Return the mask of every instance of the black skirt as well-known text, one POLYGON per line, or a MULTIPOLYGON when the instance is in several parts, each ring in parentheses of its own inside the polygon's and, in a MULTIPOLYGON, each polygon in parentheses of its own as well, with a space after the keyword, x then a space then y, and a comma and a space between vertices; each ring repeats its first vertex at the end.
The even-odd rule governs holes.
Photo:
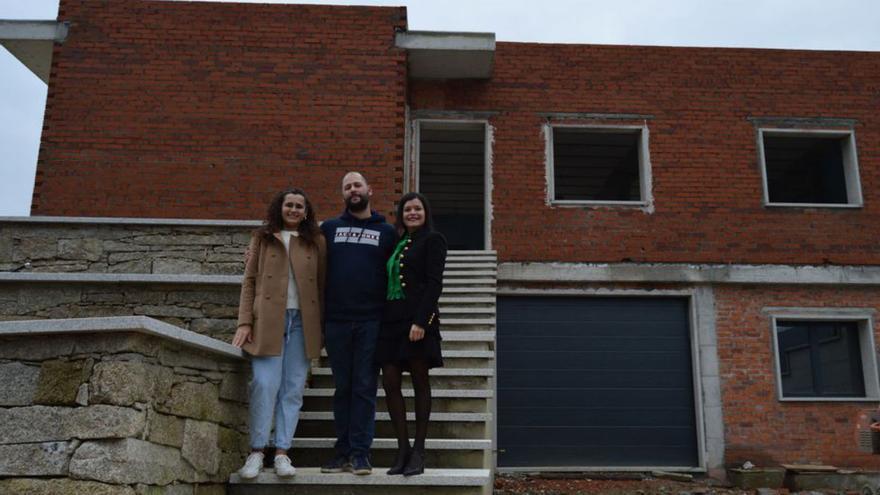
POLYGON ((409 335, 412 322, 408 320, 401 320, 397 321, 383 321, 381 325, 374 358, 375 362, 380 366, 388 364, 395 364, 405 371, 410 371, 409 360, 426 360, 429 368, 442 367, 443 365, 439 331, 427 330, 424 338, 415 342, 409 341, 409 335))

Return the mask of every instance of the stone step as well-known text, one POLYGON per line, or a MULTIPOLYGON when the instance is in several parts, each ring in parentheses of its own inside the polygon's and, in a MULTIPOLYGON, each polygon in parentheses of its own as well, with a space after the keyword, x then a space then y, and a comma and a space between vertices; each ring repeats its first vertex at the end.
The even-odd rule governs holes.
POLYGON ((446 277, 453 278, 460 277, 497 277, 497 270, 490 270, 445 270, 443 274, 445 278, 446 277))
POLYGON ((481 318, 477 317, 462 317, 458 316, 454 317, 441 317, 441 327, 448 330, 467 331, 481 330, 484 331, 491 331, 495 329, 496 322, 496 318, 492 317, 485 317, 481 318))
MULTIPOLYGON (((431 393, 433 398, 472 399, 470 398, 481 399, 492 398, 494 395, 493 389, 432 389, 431 393)), ((334 388, 306 388, 304 392, 304 396, 309 397, 332 397, 334 393, 334 388)), ((410 388, 405 388, 401 390, 404 397, 414 397, 414 391, 410 388)), ((384 397, 385 394, 381 387, 378 391, 378 397, 384 397)))
POLYGON ((475 307, 464 307, 458 306, 450 307, 446 307, 445 310, 441 311, 441 316, 445 314, 446 315, 473 314, 486 314, 486 313, 494 315, 496 311, 494 304, 493 306, 481 307, 473 308, 475 307))
POLYGON ((454 304, 459 305, 484 304, 489 304, 493 305, 497 304, 497 299, 493 296, 440 296, 439 303, 443 308, 443 305, 450 305, 454 304))
POLYGON ((229 495, 255 495, 308 494, 319 495, 332 494, 337 495, 360 494, 368 495, 409 494, 443 494, 474 495, 484 493, 491 493, 492 476, 489 469, 426 469, 422 475, 407 477, 397 475, 391 476, 384 474, 388 467, 373 467, 373 473, 367 476, 359 476, 349 473, 328 474, 320 473, 320 469, 307 467, 297 469, 297 474, 290 478, 279 478, 270 470, 265 470, 253 480, 243 480, 235 473, 230 476, 228 488, 229 495))
MULTIPOLYGON (((482 350, 449 350, 443 349, 443 355, 444 359, 448 358, 463 359, 494 359, 495 355, 494 351, 482 350)), ((326 359, 327 355, 326 349, 321 349, 321 357, 326 359)))
POLYGON ((494 286, 496 283, 496 279, 493 277, 489 278, 444 278, 443 282, 444 288, 448 286, 488 286, 486 285, 494 286))
MULTIPOLYGON (((428 438, 426 442, 426 456, 427 464, 434 468, 483 468, 486 455, 492 448, 490 439, 436 439, 428 438)), ((298 467, 317 467, 334 456, 333 447, 336 441, 335 437, 299 437, 294 439, 291 453, 294 464, 298 467)), ((395 438, 378 438, 373 441, 371 452, 371 463, 380 466, 393 464, 397 453, 397 442, 395 438)))
MULTIPOLYGON (((490 412, 491 404, 490 400, 486 398, 444 398, 432 397, 432 413, 436 412, 467 413, 483 413, 490 412)), ((305 396, 302 410, 313 411, 333 411, 333 396, 321 397, 305 396)), ((377 401, 377 411, 387 411, 387 402, 382 394, 377 401)), ((414 399, 411 397, 405 397, 406 409, 409 411, 414 411, 414 399)), ((381 386, 377 391, 385 392, 381 386)))
MULTIPOLYGON (((492 443, 491 439, 446 439, 428 438, 426 441, 426 448, 430 450, 488 450, 492 449, 492 443)), ((326 437, 324 438, 294 438, 293 448, 332 448, 337 438, 333 437, 326 437)), ((397 449, 397 442, 395 438, 375 438, 372 445, 372 449, 397 449)), ((412 438, 409 443, 413 443, 412 438)))
MULTIPOLYGON (((432 413, 428 427, 428 438, 486 439, 492 437, 492 422, 488 420, 482 421, 437 421, 432 413)), ((296 436, 303 438, 310 437, 332 437, 336 435, 331 411, 323 412, 328 418, 303 418, 302 414, 296 430, 296 436)), ((375 437, 394 437, 395 433, 391 421, 378 419, 375 423, 375 437)), ((408 421, 409 431, 414 432, 415 425, 414 421, 408 421)), ((436 413, 439 414, 480 414, 489 415, 488 413, 436 413)), ((384 412, 377 412, 377 415, 388 415, 384 412)))
MULTIPOLYGON (((468 376, 489 377, 494 376, 494 370, 489 368, 451 368, 444 367, 431 369, 429 373, 431 377, 457 377, 468 376)), ((332 370, 328 367, 313 367, 311 371, 313 376, 332 376, 332 370)))
POLYGON ((498 251, 493 250, 448 250, 448 255, 464 256, 473 255, 477 255, 496 256, 498 251))
POLYGON ((490 262, 465 262, 447 261, 444 270, 456 271, 461 270, 480 270, 497 271, 497 265, 494 261, 490 262))
MULTIPOLYGON (((443 369, 450 369, 485 368, 494 368, 494 359, 482 357, 476 358, 451 357, 449 354, 463 351, 452 350, 448 351, 444 349, 443 354, 443 369)), ((321 358, 317 363, 317 367, 323 368, 327 368, 331 367, 329 358, 321 358)), ((493 354, 491 351, 480 351, 493 354)), ((468 353, 473 351, 464 351, 468 353)), ((432 370, 432 375, 434 374, 432 370)))
POLYGON ((442 293, 445 297, 446 295, 475 294, 483 295, 490 294, 494 295, 497 289, 493 286, 479 286, 475 287, 467 286, 456 286, 454 287, 444 287, 442 293))
MULTIPOLYGON (((472 389, 483 389, 490 388, 490 382, 491 374, 494 370, 490 368, 469 368, 470 374, 442 374, 434 373, 438 370, 444 370, 447 368, 436 368, 431 370, 430 375, 430 383, 432 388, 445 389, 455 388, 472 389)), ((313 373, 311 380, 311 386, 315 388, 330 388, 334 387, 334 381, 329 368, 313 368, 313 373), (317 373, 314 372, 316 370, 320 371, 317 373)), ((410 375, 405 373, 402 377, 402 388, 412 388, 410 375)), ((381 388, 381 376, 378 387, 381 388)))

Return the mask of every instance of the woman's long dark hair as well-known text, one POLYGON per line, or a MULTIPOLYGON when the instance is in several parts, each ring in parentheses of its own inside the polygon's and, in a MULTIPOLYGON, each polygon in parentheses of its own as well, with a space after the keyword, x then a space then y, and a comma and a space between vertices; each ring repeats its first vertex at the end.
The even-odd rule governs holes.
POLYGON ((302 189, 296 188, 291 188, 286 190, 281 191, 275 195, 269 204, 263 226, 258 229, 258 233, 267 238, 271 238, 274 233, 278 232, 284 228, 284 223, 282 215, 282 206, 286 195, 291 194, 302 195, 305 201, 305 216, 297 228, 301 239, 307 245, 312 246, 316 246, 316 238, 321 234, 316 219, 317 215, 308 197, 302 189))
POLYGON ((406 229, 403 219, 403 209, 405 204, 409 201, 416 199, 420 200, 423 206, 425 215, 425 223, 421 229, 430 232, 434 230, 430 204, 426 196, 417 192, 410 192, 403 195, 398 202, 396 214, 395 225, 401 235, 406 229))

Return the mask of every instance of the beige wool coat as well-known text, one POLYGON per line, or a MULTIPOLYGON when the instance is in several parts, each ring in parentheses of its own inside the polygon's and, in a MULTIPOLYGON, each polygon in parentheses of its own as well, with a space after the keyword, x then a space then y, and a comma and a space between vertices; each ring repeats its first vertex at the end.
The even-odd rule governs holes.
POLYGON ((322 342, 322 326, 324 287, 326 267, 326 242, 322 234, 316 238, 316 247, 309 247, 299 237, 291 236, 289 257, 279 232, 269 239, 256 232, 251 239, 249 248, 250 256, 247 260, 240 298, 238 326, 252 325, 252 342, 246 342, 242 349, 252 356, 276 356, 281 354, 284 332, 288 282, 288 263, 292 266, 297 288, 305 341, 306 354, 308 358, 319 358, 322 342))

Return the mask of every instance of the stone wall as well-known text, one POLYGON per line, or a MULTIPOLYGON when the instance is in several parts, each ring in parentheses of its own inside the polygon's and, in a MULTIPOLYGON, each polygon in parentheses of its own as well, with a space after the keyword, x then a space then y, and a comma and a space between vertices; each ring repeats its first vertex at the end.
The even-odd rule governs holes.
MULTIPOLYGON (((8 332, 12 322, 0 323, 0 493, 177 494, 188 495, 225 493, 225 480, 241 463, 247 451, 246 361, 230 350, 216 352, 195 348, 183 340, 209 340, 151 320, 151 324, 167 328, 165 336, 126 330, 96 333, 89 331, 48 335, 8 332), (176 332, 186 338, 171 338, 176 332)), ((218 349, 230 349, 226 344, 212 342, 218 349)), ((49 329, 56 321, 45 322, 49 329)))
POLYGON ((236 284, 213 285, 160 284, 74 283, 9 282, 0 284, 0 320, 21 320, 142 315, 158 319, 167 323, 221 340, 230 342, 236 328, 240 286, 236 284))
POLYGON ((85 223, 79 222, 59 223, 34 220, 0 221, 0 271, 39 272, 69 272, 240 275, 244 272, 243 255, 252 231, 259 222, 232 222, 216 225, 194 222, 189 225, 151 224, 143 222, 85 223))

